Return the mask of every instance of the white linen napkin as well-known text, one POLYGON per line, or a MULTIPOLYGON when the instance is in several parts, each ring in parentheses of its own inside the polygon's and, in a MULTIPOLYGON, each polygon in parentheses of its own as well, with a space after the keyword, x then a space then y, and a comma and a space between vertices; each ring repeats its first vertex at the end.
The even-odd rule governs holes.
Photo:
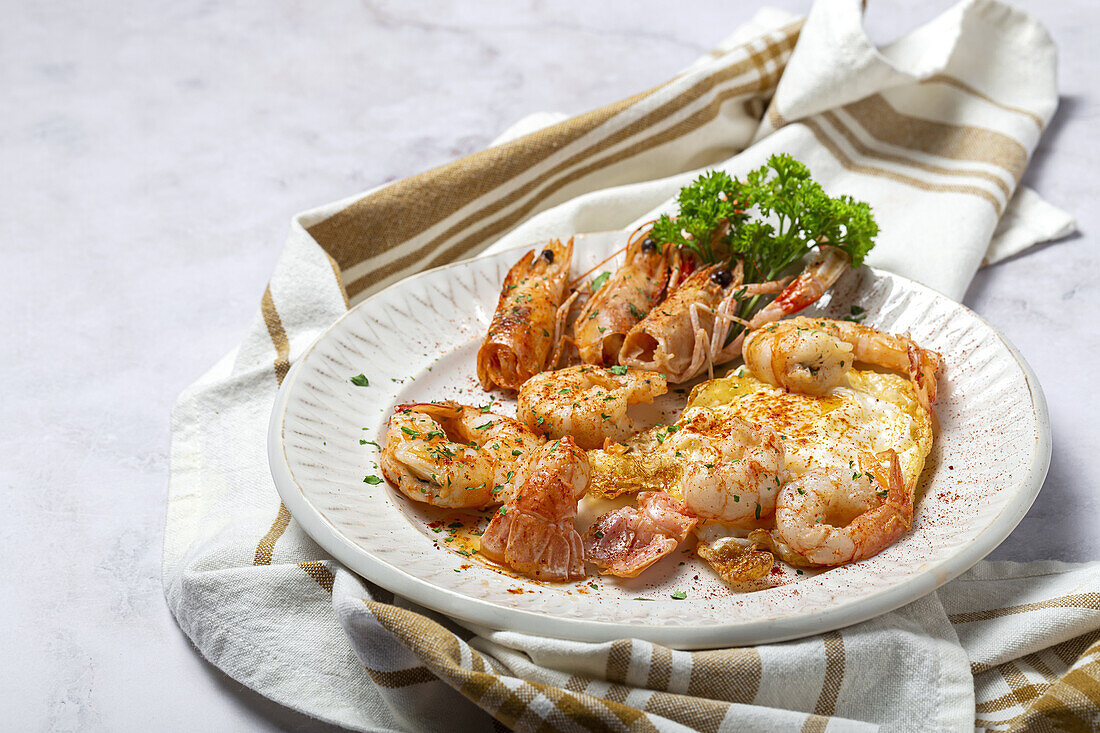
POLYGON ((776 10, 761 13, 708 56, 657 89, 575 118, 529 120, 493 147, 454 163, 297 216, 254 323, 243 343, 182 394, 172 417, 172 461, 164 555, 165 596, 181 627, 203 655, 235 679, 300 712, 357 729, 484 730, 493 719, 516 729, 775 730, 961 729, 1096 725, 1100 704, 1100 565, 985 563, 913 604, 859 625, 800 641, 688 653, 630 639, 590 645, 457 624, 364 581, 340 567, 306 536, 275 494, 266 463, 266 428, 274 394, 290 364, 353 301, 426 266, 477 253, 575 232, 624 228, 669 208, 674 193, 707 166, 742 174, 774 152, 789 152, 806 162, 831 193, 843 192, 871 202, 883 231, 870 261, 960 298, 976 268, 1073 229, 1072 218, 1016 184, 1056 104, 1054 44, 1033 18, 996 1, 965 2, 885 49, 874 49, 861 28, 858 0, 820 0, 804 22, 776 10))

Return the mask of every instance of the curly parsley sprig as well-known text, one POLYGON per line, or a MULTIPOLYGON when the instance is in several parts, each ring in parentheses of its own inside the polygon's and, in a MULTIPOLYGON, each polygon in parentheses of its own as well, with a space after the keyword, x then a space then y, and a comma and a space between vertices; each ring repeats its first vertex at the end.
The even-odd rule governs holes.
POLYGON ((879 230, 868 204, 846 196, 830 197, 811 176, 808 168, 789 154, 770 156, 766 165, 752 171, 742 180, 721 171, 709 171, 681 190, 678 199, 679 211, 676 216, 663 215, 655 223, 650 234, 657 242, 674 244, 693 251, 704 264, 743 259, 746 283, 773 280, 818 245, 828 243, 847 252, 853 267, 859 266, 872 247, 879 230))

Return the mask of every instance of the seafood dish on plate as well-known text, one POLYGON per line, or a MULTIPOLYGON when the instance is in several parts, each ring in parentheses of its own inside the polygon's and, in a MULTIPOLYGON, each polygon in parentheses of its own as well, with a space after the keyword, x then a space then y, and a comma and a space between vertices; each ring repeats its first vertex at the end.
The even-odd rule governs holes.
POLYGON ((761 589, 777 564, 807 576, 878 555, 910 530, 919 479, 933 443, 940 355, 902 334, 887 333, 863 322, 857 307, 846 320, 796 315, 823 296, 844 272, 860 265, 879 231, 868 206, 844 196, 828 197, 798 160, 777 155, 742 181, 720 171, 706 173, 680 193, 677 212, 647 223, 631 234, 616 268, 592 276, 607 261, 576 277, 571 271, 574 242, 555 240, 525 253, 507 274, 473 368, 482 389, 495 396, 488 406, 466 405, 452 399, 398 404, 391 414, 379 460, 382 475, 407 501, 481 514, 470 536, 452 546, 496 569, 542 582, 576 581, 591 574, 632 579, 678 549, 695 553, 735 591, 761 589))

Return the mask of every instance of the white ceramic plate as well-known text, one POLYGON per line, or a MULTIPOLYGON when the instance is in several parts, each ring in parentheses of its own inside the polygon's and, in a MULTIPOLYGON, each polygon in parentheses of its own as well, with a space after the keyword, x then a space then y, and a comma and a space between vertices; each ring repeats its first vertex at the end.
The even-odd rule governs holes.
MULTIPOLYGON (((493 313, 505 273, 520 255, 517 250, 434 269, 400 282, 351 309, 300 358, 284 380, 271 416, 268 446, 272 474, 283 501, 307 533, 344 565, 375 583, 427 607, 484 626, 579 640, 600 641, 633 636, 682 649, 770 642, 823 632, 871 618, 918 598, 965 571, 997 546, 1021 520, 1038 492, 1048 468, 1051 446, 1045 401, 1034 374, 1011 345, 976 314, 932 290, 892 274, 866 267, 848 273, 809 313, 838 317, 848 315, 853 304, 867 310, 866 323, 891 332, 910 332, 917 342, 940 352, 945 359, 936 409, 939 425, 934 448, 923 472, 913 529, 896 544, 869 560, 810 576, 797 576, 789 569, 769 578, 774 587, 750 593, 734 593, 693 553, 675 553, 633 580, 592 575, 581 583, 547 584, 511 576, 454 550, 447 525, 455 518, 445 512, 410 502, 385 483, 365 484, 365 475, 379 475, 376 447, 360 440, 381 442, 394 404, 445 399, 480 405, 489 401, 476 382, 475 355, 493 313), (352 385, 350 376, 367 374, 369 387, 352 385)), ((573 273, 580 273, 626 243, 623 232, 578 236, 573 273)), ((497 391, 495 411, 509 414, 514 404, 497 391)))

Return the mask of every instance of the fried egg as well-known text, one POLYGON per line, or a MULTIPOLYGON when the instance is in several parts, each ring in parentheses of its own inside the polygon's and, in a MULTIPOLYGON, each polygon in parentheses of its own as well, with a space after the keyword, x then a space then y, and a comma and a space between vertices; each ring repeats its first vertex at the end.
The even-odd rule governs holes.
POLYGON ((790 392, 758 380, 742 368, 729 376, 704 382, 693 389, 687 408, 702 406, 755 423, 769 426, 779 434, 785 449, 788 478, 797 477, 813 467, 833 467, 844 470, 858 466, 861 450, 874 454, 891 449, 897 452, 906 485, 915 486, 932 447, 933 429, 930 415, 922 408, 910 379, 897 374, 865 370, 849 369, 844 380, 821 397, 790 392))

